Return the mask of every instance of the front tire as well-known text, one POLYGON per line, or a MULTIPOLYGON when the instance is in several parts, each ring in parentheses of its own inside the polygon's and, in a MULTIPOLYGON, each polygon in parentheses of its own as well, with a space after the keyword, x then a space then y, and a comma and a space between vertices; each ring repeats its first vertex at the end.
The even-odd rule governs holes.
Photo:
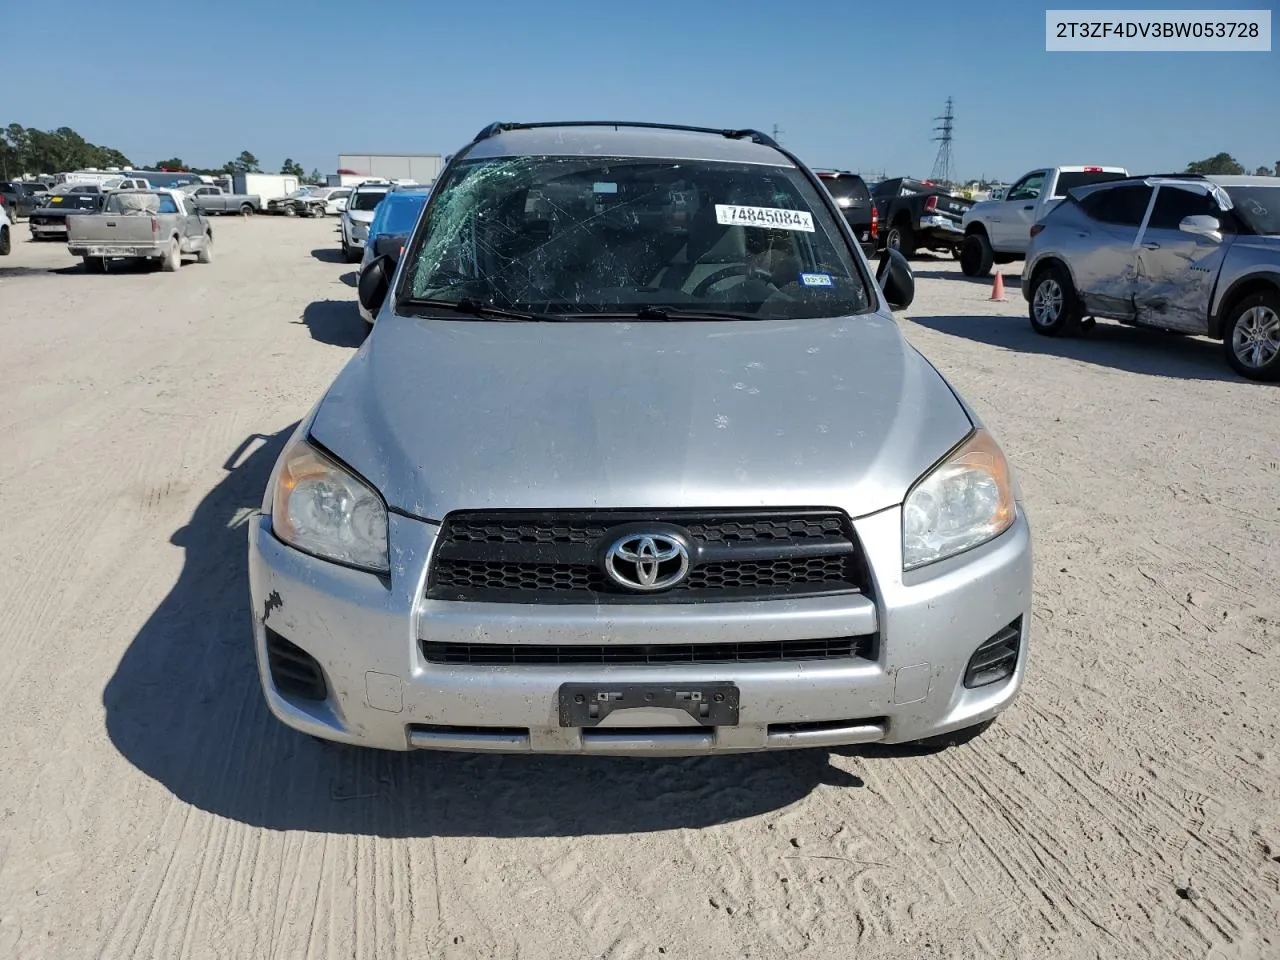
POLYGON ((1044 336, 1073 336, 1080 332, 1083 311, 1069 276, 1064 268, 1056 264, 1051 264, 1037 271, 1032 281, 1032 292, 1029 307, 1029 316, 1033 330, 1044 336))
POLYGON ((298 212, 296 206, 293 204, 289 204, 284 207, 284 215, 287 217, 296 217, 298 212))
POLYGON ((1248 379, 1263 382, 1280 382, 1280 295, 1272 290, 1253 294, 1245 298, 1233 308, 1225 326, 1224 346, 1228 363, 1239 374, 1248 379))
POLYGON ((0 227, 0 256, 8 256, 11 252, 12 244, 10 230, 8 226, 0 227))
POLYGON ((903 256, 909 259, 916 254, 916 243, 914 230, 906 222, 899 222, 891 226, 886 236, 886 248, 898 250, 903 256))
POLYGON ((989 239, 984 232, 976 232, 966 236, 961 248, 959 260, 961 265, 962 273, 966 276, 974 278, 981 278, 989 275, 994 261, 994 253, 991 247, 989 239))

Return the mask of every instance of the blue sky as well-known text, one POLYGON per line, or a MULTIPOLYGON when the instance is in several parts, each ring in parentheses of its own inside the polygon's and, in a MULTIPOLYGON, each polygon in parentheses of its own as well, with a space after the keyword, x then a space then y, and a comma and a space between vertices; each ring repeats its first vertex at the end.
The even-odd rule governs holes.
MULTIPOLYGON (((453 152, 490 120, 629 119, 772 129, 809 164, 928 176, 936 150, 931 128, 948 95, 955 98, 955 169, 959 175, 1011 178, 1032 167, 1053 162, 1118 163, 1135 170, 1170 170, 1226 149, 1250 169, 1280 162, 1280 52, 1262 53, 1046 53, 1043 5, 1003 0, 981 3, 843 2, 801 5, 765 0, 493 0, 471 3, 387 0, 374 4, 313 0, 299 17, 293 5, 227 0, 214 5, 157 0, 128 0, 123 4, 63 0, 53 17, 32 4, 14 4, 7 17, 9 39, 52 33, 51 37, 7 44, 5 76, 29 80, 7 83, 0 120, 44 129, 68 125, 93 142, 119 148, 140 165, 175 155, 199 166, 219 165, 247 148, 272 170, 287 157, 330 173, 340 152, 453 152)), ((1263 7, 1257 3, 1164 3, 1161 9, 1263 7)))

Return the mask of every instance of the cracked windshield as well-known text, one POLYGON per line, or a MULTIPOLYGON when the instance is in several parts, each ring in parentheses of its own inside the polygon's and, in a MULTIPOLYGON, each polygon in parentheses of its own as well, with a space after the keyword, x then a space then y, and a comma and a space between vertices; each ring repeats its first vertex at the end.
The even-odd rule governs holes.
POLYGON ((692 161, 521 157, 460 164, 429 209, 430 227, 413 257, 408 291, 413 299, 473 300, 492 307, 568 315, 635 313, 648 309, 737 314, 759 319, 823 317, 864 312, 874 303, 867 283, 813 187, 797 169, 692 161))

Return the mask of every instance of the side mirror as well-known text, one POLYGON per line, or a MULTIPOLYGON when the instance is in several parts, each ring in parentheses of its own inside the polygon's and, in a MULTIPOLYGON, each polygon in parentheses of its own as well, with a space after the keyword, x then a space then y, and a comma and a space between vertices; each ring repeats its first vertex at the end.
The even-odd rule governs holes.
POLYGON ((887 248, 883 251, 876 273, 877 281, 891 310, 904 310, 913 302, 915 290, 914 274, 906 257, 896 250, 887 248))
POLYGON ((1194 215, 1183 218, 1179 225, 1179 230, 1197 236, 1201 236, 1216 242, 1221 242, 1223 238, 1221 231, 1221 225, 1218 219, 1209 215, 1194 215))
POLYGON ((395 265, 391 258, 386 256, 379 256, 368 264, 360 273, 357 284, 358 299, 361 305, 372 315, 376 315, 380 310, 388 293, 395 265))

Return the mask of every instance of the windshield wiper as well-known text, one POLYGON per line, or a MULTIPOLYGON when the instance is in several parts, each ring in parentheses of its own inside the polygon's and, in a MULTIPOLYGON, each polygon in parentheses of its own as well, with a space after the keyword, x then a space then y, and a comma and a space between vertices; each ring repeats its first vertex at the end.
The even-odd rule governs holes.
POLYGON ((714 320, 731 321, 763 320, 768 318, 753 314, 711 311, 698 309, 681 309, 662 306, 645 306, 636 311, 624 312, 574 312, 562 314, 561 319, 568 321, 581 320, 602 320, 635 319, 650 321, 680 321, 714 320))
POLYGON ((561 319, 552 315, 503 309, 487 305, 473 298, 465 298, 455 301, 431 298, 409 298, 401 302, 403 306, 414 309, 440 309, 487 319, 497 319, 513 321, 553 321, 561 319))

